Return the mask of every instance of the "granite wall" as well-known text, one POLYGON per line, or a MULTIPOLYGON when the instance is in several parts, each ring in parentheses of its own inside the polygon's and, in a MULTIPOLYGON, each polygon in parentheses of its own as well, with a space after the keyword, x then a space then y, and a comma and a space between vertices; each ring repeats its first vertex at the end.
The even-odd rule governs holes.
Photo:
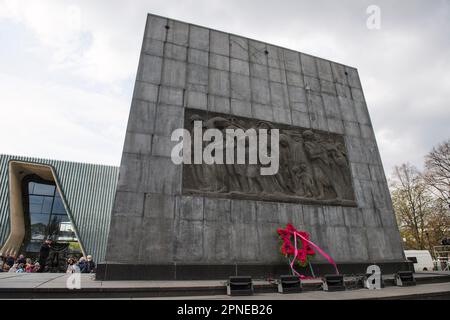
MULTIPOLYGON (((132 264, 162 266, 187 265, 227 266, 248 265, 286 265, 286 260, 280 256, 276 229, 291 221, 297 228, 310 232, 313 241, 328 252, 339 264, 404 262, 404 258, 401 240, 394 215, 388 188, 372 126, 357 70, 348 66, 246 38, 148 14, 147 22, 126 136, 109 237, 106 259, 106 265, 128 265, 132 264), (344 136, 357 203, 357 207, 328 206, 188 196, 182 194, 183 165, 173 165, 170 156, 174 143, 169 140, 173 130, 183 127, 185 108, 205 110, 337 133, 344 136)), ((326 261, 318 255, 314 260, 318 263, 326 261)))

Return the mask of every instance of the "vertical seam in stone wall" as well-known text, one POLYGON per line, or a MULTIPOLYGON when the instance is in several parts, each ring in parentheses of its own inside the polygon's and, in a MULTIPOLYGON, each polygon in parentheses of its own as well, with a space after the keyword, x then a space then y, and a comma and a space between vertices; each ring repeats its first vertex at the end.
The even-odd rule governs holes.
MULTIPOLYGON (((348 100, 350 98, 344 97, 339 97, 338 95, 337 100, 337 105, 339 113, 341 120, 344 136, 345 134, 345 127, 343 114, 341 106, 342 106, 341 99, 338 98, 340 98, 348 100)), ((354 102, 350 99, 352 102, 352 103, 354 102)), ((350 90, 350 87, 349 88, 350 90)))
POLYGON ((271 81, 270 74, 269 55, 270 54, 268 50, 267 44, 265 44, 265 46, 264 53, 267 66, 268 76, 268 85, 269 93, 270 105, 272 113, 272 122, 279 123, 281 123, 279 121, 275 121, 275 112, 274 108, 275 108, 273 99, 271 81))
MULTIPOLYGON (((333 83, 333 86, 335 90, 336 95, 335 96, 335 100, 337 104, 336 106, 338 109, 340 117, 340 119, 334 119, 341 122, 343 130, 344 135, 345 133, 345 129, 340 110, 339 101, 338 91, 337 86, 337 82, 334 76, 334 71, 332 65, 330 61, 331 75, 333 83)), ((330 131, 330 126, 328 120, 329 119, 327 115, 326 116, 326 117, 328 128, 330 131)), ((325 102, 324 104, 324 108, 325 110, 325 102)), ((326 113, 326 110, 323 111, 326 113)), ((344 138, 344 142, 345 144, 345 140, 344 138)))
MULTIPOLYGON (((166 23, 164 27, 165 29, 165 34, 163 44, 163 51, 161 63, 161 74, 159 83, 157 87, 157 95, 155 105, 155 110, 153 122, 153 135, 151 136, 151 140, 150 145, 151 155, 153 155, 154 143, 154 139, 156 135, 157 135, 155 131, 156 127, 156 122, 158 117, 158 113, 161 107, 160 104, 161 97, 162 85, 164 78, 164 68, 166 57, 167 41, 168 35, 168 31, 167 27, 169 26, 169 20, 165 19, 166 23)), ((150 104, 148 102, 148 107, 150 110, 150 104)))
POLYGON ((233 105, 232 93, 233 91, 231 79, 231 42, 230 35, 231 34, 227 33, 228 45, 228 70, 227 74, 228 78, 228 84, 229 90, 228 95, 230 107, 230 114, 236 115, 235 114, 232 107, 233 105))
POLYGON ((369 262, 370 261, 373 263, 375 263, 372 256, 369 243, 370 240, 368 234, 366 225, 364 219, 364 215, 363 210, 362 208, 358 208, 354 211, 358 214, 359 214, 362 219, 362 223, 363 227, 364 230, 363 235, 366 241, 365 245, 367 252, 369 262))
POLYGON ((209 56, 210 54, 208 50, 208 64, 207 79, 206 94, 206 104, 205 109, 207 113, 210 111, 210 101, 211 97, 210 92, 210 88, 209 81, 210 83, 209 70, 209 62, 210 58, 209 56))
POLYGON ((144 191, 143 198, 144 196, 143 201, 142 208, 141 213, 142 211, 141 217, 144 221, 145 215, 145 210, 146 206, 147 198, 148 193, 145 193, 144 191))
MULTIPOLYGON (((191 25, 187 24, 187 41, 185 67, 185 79, 183 87, 183 96, 182 107, 183 105, 182 112, 182 123, 181 125, 184 130, 185 123, 184 121, 185 115, 185 109, 186 111, 188 97, 186 97, 188 94, 187 90, 189 66, 189 62, 188 61, 190 45, 191 35, 191 25)), ((179 179, 180 179, 179 189, 175 191, 175 194, 179 193, 180 194, 184 193, 183 192, 183 184, 184 166, 183 164, 179 164, 180 168, 180 175, 179 179)))
POLYGON ((346 77, 347 83, 349 90, 350 94, 350 98, 353 102, 353 95, 351 89, 351 87, 349 79, 349 74, 345 66, 344 68, 344 72, 346 73, 344 73, 346 77))
MULTIPOLYGON (((285 51, 283 49, 283 61, 284 71, 285 85, 287 96, 284 98, 286 98, 286 102, 288 106, 291 117, 290 121, 290 125, 294 125, 293 118, 292 108, 289 97, 289 89, 288 84, 287 69, 286 62, 285 51)), ((297 54, 299 58, 300 70, 302 70, 301 66, 300 53, 297 53, 297 54)))
POLYGON ((206 222, 205 215, 205 209, 206 201, 205 197, 202 197, 202 232, 201 236, 202 242, 202 255, 201 259, 202 261, 205 257, 205 226, 206 222))
POLYGON ((210 73, 211 67, 211 46, 212 34, 211 30, 208 30, 208 43, 209 41, 208 48, 208 68, 207 72, 208 78, 208 86, 206 92, 207 90, 207 105, 206 107, 207 113, 208 115, 211 110, 210 109, 210 102, 211 96, 210 91, 211 85, 210 81, 211 81, 210 73))
MULTIPOLYGON (((320 100, 322 103, 323 110, 321 110, 325 113, 320 117, 323 117, 325 121, 327 128, 325 129, 327 132, 331 132, 330 131, 328 124, 328 117, 326 116, 325 107, 322 90, 322 83, 320 77, 319 70, 318 59, 314 58, 314 64, 316 68, 318 77, 317 79, 319 83, 320 91, 320 100)), ((325 131, 320 127, 319 125, 319 130, 325 131)), ((316 115, 317 117, 317 114, 316 115)), ((345 131, 345 128, 344 129, 345 131)))
MULTIPOLYGON (((187 28, 188 32, 187 39, 186 53, 185 60, 185 80, 183 90, 183 98, 182 105, 184 109, 185 108, 189 105, 187 105, 188 101, 188 97, 187 97, 189 93, 188 90, 188 80, 189 60, 190 41, 191 33, 191 26, 187 23, 187 28)), ((183 122, 183 126, 184 128, 184 124, 183 122)))
POLYGON ((256 231, 257 241, 258 245, 256 249, 257 251, 257 256, 261 255, 260 254, 260 249, 259 245, 260 241, 260 225, 259 221, 260 215, 259 209, 260 205, 259 203, 255 201, 254 203, 255 207, 255 212, 256 218, 255 216, 256 227, 256 231))
POLYGON ((303 71, 303 60, 301 54, 299 54, 300 56, 300 62, 302 74, 303 81, 305 89, 306 101, 306 106, 309 122, 309 126, 312 130, 312 122, 310 112, 310 92, 311 90, 309 86, 306 82, 306 76, 303 71))
MULTIPOLYGON (((164 68, 165 64, 167 57, 166 59, 167 54, 166 54, 168 38, 168 33, 170 29, 167 29, 168 26, 169 28, 169 20, 166 19, 165 34, 165 39, 163 43, 163 55, 161 65, 161 75, 159 85, 159 87, 160 89, 163 84, 165 79, 164 68)), ((158 91, 158 95, 157 102, 159 106, 160 100, 160 95, 158 91)))
MULTIPOLYGON (((147 15, 147 19, 146 20, 144 33, 140 52, 139 57, 138 65, 136 75, 136 77, 139 77, 140 66, 141 66, 143 60, 144 48, 147 37, 148 30, 149 24, 150 26, 149 19, 149 15, 147 15)), ((128 115, 128 119, 130 118, 133 107, 133 97, 135 96, 137 84, 137 81, 135 81, 133 92, 131 105, 130 110, 128 115)), ((128 127, 129 123, 127 123, 127 127, 126 129, 128 132, 128 127)), ((124 143, 123 147, 125 147, 125 140, 124 143)))
POLYGON ((245 38, 245 40, 247 43, 247 53, 249 68, 249 77, 250 101, 250 113, 253 119, 254 117, 255 119, 254 104, 254 95, 252 87, 252 66, 251 68, 252 62, 250 56, 250 43, 249 39, 245 38))

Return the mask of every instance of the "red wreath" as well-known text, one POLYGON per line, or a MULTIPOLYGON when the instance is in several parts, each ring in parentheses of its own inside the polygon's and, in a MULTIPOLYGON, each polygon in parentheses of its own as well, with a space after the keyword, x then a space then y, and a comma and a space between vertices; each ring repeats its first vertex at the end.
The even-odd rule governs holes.
POLYGON ((290 260, 294 259, 299 266, 303 267, 307 266, 316 253, 310 245, 306 240, 309 240, 310 236, 307 232, 301 231, 296 230, 290 222, 285 229, 278 228, 276 233, 278 233, 282 242, 281 249, 281 253, 290 260), (295 244, 291 241, 294 240, 295 242, 295 233, 299 234, 303 237, 296 237, 297 241, 297 255, 295 256, 296 251, 295 244))

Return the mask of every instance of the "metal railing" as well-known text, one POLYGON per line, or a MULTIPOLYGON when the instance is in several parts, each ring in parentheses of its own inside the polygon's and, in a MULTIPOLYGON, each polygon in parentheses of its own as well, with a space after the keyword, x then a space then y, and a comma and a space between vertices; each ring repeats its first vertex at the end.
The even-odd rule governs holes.
POLYGON ((434 254, 437 264, 437 268, 443 271, 450 271, 449 256, 450 258, 450 245, 442 245, 440 246, 434 246, 433 249, 434 254))

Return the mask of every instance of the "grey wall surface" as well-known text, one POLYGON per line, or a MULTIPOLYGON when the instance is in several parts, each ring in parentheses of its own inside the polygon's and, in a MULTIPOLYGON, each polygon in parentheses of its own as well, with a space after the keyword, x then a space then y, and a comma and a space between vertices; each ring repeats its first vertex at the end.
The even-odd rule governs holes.
POLYGON ((69 216, 75 227, 81 243, 87 255, 92 255, 96 262, 104 260, 108 236, 111 214, 118 175, 118 167, 80 163, 7 155, 0 155, 0 249, 9 235, 10 231, 9 173, 8 167, 11 160, 48 165, 52 166, 55 170, 62 194, 69 216))
MULTIPOLYGON (((327 252, 339 263, 404 261, 402 245, 395 219, 385 176, 357 70, 351 67, 242 37, 156 16, 149 14, 145 33, 128 125, 112 219, 106 259, 108 263, 163 264, 281 264, 287 262, 280 255, 276 229, 291 221, 298 229, 310 232, 313 241, 327 252), (172 130, 183 127, 185 108, 200 109, 332 132, 344 135, 357 202, 357 208, 211 198, 200 196, 183 196, 182 191, 182 166, 173 164, 169 156, 173 145, 170 141, 172 130)), ((318 255, 314 261, 326 261, 318 255)))

